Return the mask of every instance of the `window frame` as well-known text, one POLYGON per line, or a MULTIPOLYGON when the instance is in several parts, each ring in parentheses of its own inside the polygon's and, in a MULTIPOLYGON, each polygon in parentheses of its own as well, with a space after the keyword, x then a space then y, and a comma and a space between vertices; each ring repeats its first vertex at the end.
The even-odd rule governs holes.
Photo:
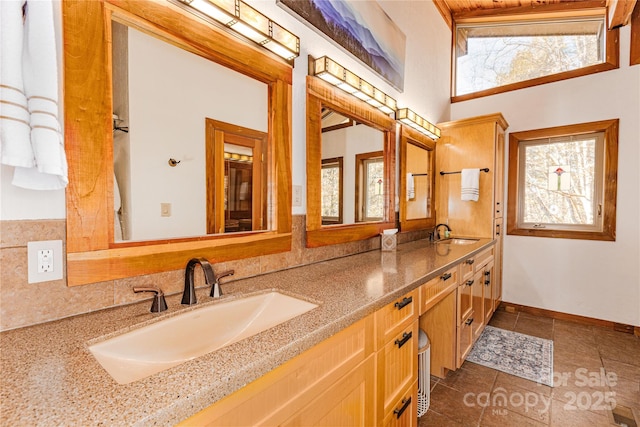
POLYGON ((451 69, 451 102, 454 103, 535 86, 592 74, 619 68, 619 28, 609 29, 606 9, 595 8, 576 11, 560 11, 550 14, 533 15, 529 14, 525 17, 519 16, 498 14, 494 16, 480 18, 476 17, 465 18, 461 17, 456 18, 452 33, 451 56, 452 60, 451 69), (484 25, 493 23, 500 24, 507 22, 539 22, 573 18, 587 18, 596 16, 600 13, 604 14, 607 30, 605 36, 605 43, 604 62, 590 66, 509 84, 460 95, 455 95, 456 73, 456 37, 458 25, 480 24, 484 25))
POLYGON ((507 235, 591 240, 616 241, 616 213, 619 119, 607 120, 511 133, 509 139, 508 184, 507 219, 507 235), (520 158, 521 147, 525 146, 527 142, 544 138, 554 138, 590 134, 604 132, 604 151, 600 162, 602 169, 601 174, 595 179, 601 182, 602 224, 602 229, 597 231, 590 231, 580 230, 571 225, 564 227, 560 225, 545 229, 529 227, 525 227, 520 220, 521 204, 521 196, 523 184, 520 180, 521 171, 520 158))
MULTIPOLYGON (((356 165, 355 170, 355 180, 356 184, 355 199, 355 222, 366 222, 381 221, 384 217, 370 217, 366 214, 368 213, 369 201, 367 189, 367 185, 369 175, 367 167, 368 163, 382 163, 384 168, 384 151, 374 151, 376 152, 361 153, 356 155, 355 160, 356 165)), ((383 196, 384 194, 384 187, 383 189, 383 196)))
POLYGON ((339 187, 338 190, 339 196, 338 217, 334 217, 322 216, 322 225, 342 224, 343 222, 343 157, 336 157, 334 158, 322 159, 321 164, 322 164, 321 169, 333 168, 337 168, 338 170, 339 187))

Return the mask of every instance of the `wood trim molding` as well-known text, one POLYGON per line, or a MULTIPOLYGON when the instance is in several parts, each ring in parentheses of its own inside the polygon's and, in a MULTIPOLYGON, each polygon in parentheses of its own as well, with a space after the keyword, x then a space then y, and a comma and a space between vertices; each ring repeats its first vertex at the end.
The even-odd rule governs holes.
POLYGON ((585 325, 597 326, 621 332, 635 335, 640 337, 640 326, 635 326, 589 317, 550 310, 534 307, 502 301, 497 309, 510 313, 516 313, 521 312, 539 316, 549 317, 553 319, 573 322, 585 325))
POLYGON ((616 241, 616 215, 619 123, 618 119, 608 120, 512 133, 509 136, 508 181, 507 221, 507 234, 523 236, 611 241, 616 241), (519 184, 519 150, 520 142, 537 139, 589 133, 592 132, 605 132, 603 173, 604 177, 603 200, 603 226, 602 231, 577 231, 550 229, 520 228, 518 222, 519 184))
POLYGON ((631 21, 630 60, 630 65, 636 65, 640 64, 640 2, 638 2, 635 7, 635 8, 631 17, 631 21))
POLYGON ((630 20, 631 15, 637 3, 637 0, 607 0, 608 18, 608 28, 615 28, 628 25, 630 20))
POLYGON ((377 236, 384 230, 395 226, 395 199, 396 121, 391 117, 360 100, 330 85, 317 77, 307 76, 306 82, 307 96, 307 208, 306 227, 307 247, 316 247, 362 240, 377 236), (327 106, 341 114, 354 119, 358 122, 379 130, 385 133, 384 142, 385 168, 384 189, 386 196, 385 217, 383 221, 338 225, 323 226, 321 212, 321 113, 323 106, 327 106))
POLYGON ((134 0, 102 0, 98 1, 64 0, 62 4, 64 41, 65 121, 65 141, 69 170, 69 185, 66 192, 67 220, 67 285, 73 286, 184 268, 186 261, 192 256, 204 256, 217 262, 288 251, 291 247, 291 203, 292 67, 252 46, 166 2, 142 2, 134 0), (269 110, 269 141, 274 151, 269 163, 269 187, 274 196, 270 208, 273 214, 271 231, 262 233, 225 235, 205 235, 192 238, 161 241, 114 243, 112 106, 110 45, 111 41, 110 22, 112 18, 236 71, 268 84, 269 110))
POLYGON ((618 27, 607 31, 606 38, 605 61, 591 66, 519 82, 462 95, 454 95, 450 98, 452 103, 465 101, 526 88, 588 75, 620 68, 619 59, 620 55, 619 50, 620 41, 619 40, 620 36, 618 27))

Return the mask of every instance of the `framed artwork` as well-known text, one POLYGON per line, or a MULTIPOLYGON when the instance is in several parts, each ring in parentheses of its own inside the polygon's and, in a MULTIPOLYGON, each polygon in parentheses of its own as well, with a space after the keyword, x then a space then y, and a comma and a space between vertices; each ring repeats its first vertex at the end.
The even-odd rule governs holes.
POLYGON ((404 85, 404 73, 406 36, 375 1, 313 0, 277 0, 278 4, 291 12, 313 28, 349 52, 377 73, 395 88, 402 92, 404 85))

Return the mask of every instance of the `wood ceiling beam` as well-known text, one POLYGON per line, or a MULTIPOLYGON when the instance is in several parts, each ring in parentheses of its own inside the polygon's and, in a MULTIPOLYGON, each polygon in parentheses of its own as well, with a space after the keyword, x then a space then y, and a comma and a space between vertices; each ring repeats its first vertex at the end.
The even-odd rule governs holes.
POLYGON ((609 23, 609 29, 628 25, 630 21, 632 13, 638 0, 608 0, 607 3, 609 23))
POLYGON ((550 18, 562 16, 572 12, 578 16, 593 12, 598 9, 605 9, 607 4, 607 0, 587 0, 576 2, 566 2, 536 5, 535 3, 529 6, 521 6, 504 8, 484 9, 477 9, 472 11, 456 12, 452 12, 454 23, 471 22, 476 22, 517 19, 526 19, 531 15, 531 19, 550 18))

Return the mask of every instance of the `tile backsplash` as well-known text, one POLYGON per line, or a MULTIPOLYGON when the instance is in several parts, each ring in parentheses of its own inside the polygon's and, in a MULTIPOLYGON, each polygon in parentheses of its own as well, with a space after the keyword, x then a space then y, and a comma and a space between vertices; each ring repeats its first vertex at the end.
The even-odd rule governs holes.
MULTIPOLYGON (((65 240, 65 220, 17 220, 13 221, 0 221, 0 331, 18 328, 150 298, 148 294, 136 294, 131 291, 133 286, 154 284, 160 286, 167 295, 182 292, 184 284, 184 270, 178 270, 68 288, 65 277, 60 280, 29 284, 27 278, 27 242, 45 240, 65 240)), ((293 215, 292 250, 289 252, 215 264, 214 268, 219 271, 234 268, 234 280, 376 249, 380 249, 380 239, 376 237, 362 241, 310 249, 305 247, 305 215, 293 215)), ((419 239, 427 237, 427 231, 398 234, 398 243, 419 239)), ((196 285, 203 285, 202 274, 196 274, 196 285)))

